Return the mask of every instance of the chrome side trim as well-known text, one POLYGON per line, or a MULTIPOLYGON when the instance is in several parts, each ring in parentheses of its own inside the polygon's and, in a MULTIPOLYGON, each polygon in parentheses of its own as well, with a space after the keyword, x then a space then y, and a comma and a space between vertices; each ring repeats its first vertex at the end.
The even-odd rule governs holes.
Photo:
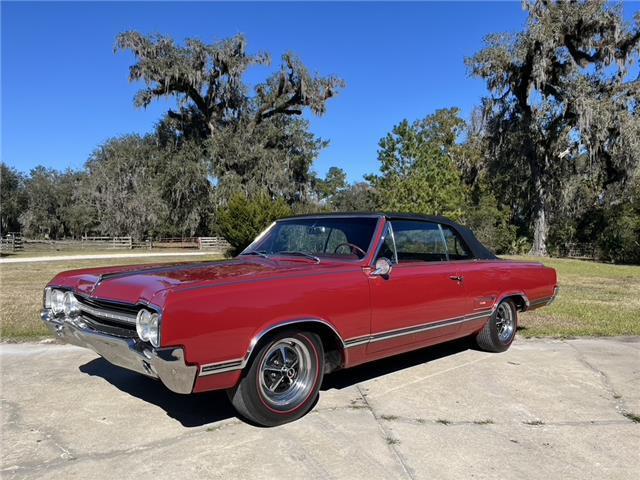
POLYGON ((387 340, 410 334, 414 334, 447 327, 459 324, 477 320, 484 318, 488 318, 492 313, 483 313, 477 315, 461 317, 456 319, 447 320, 422 326, 412 327, 409 331, 393 332, 375 336, 369 341, 374 342, 387 340))
POLYGON ((436 322, 427 323, 411 327, 392 330, 383 332, 365 337, 360 337, 346 342, 346 348, 351 348, 365 344, 388 340, 399 337, 447 327, 468 322, 490 317, 493 313, 492 310, 487 310, 478 312, 460 317, 456 317, 436 322))
POLYGON ((365 336, 367 337, 361 337, 347 341, 345 345, 345 348, 350 348, 358 346, 369 343, 371 337, 369 336, 365 336))
POLYGON ((346 348, 344 340, 333 326, 327 322, 319 319, 311 318, 305 318, 276 324, 269 327, 257 334, 253 336, 244 358, 212 363, 208 364, 203 364, 200 369, 199 376, 204 376, 233 371, 242 370, 247 364, 257 343, 268 333, 278 328, 301 323, 318 323, 330 328, 342 344, 343 349, 346 348))
POLYGON ((244 360, 242 359, 233 360, 208 364, 203 364, 200 368, 199 376, 204 376, 227 372, 242 369, 244 366, 244 360))
POLYGON ((558 295, 560 290, 560 286, 556 286, 555 285, 553 294, 551 298, 546 305, 551 305, 556 299, 558 295))
POLYGON ((556 296, 552 296, 550 297, 546 297, 542 298, 530 303, 529 309, 533 309, 537 308, 551 304, 554 300, 556 296))
POLYGON ((274 325, 266 329, 254 337, 248 350, 245 358, 207 364, 204 364, 200 367, 199 376, 204 376, 241 370, 246 366, 255 346, 264 335, 277 328, 304 322, 310 322, 319 323, 329 327, 342 342, 343 349, 347 349, 371 343, 388 340, 407 335, 414 334, 447 327, 468 322, 479 320, 490 317, 493 313, 493 310, 489 309, 460 317, 456 317, 436 322, 427 323, 411 327, 398 329, 382 332, 377 334, 354 338, 346 341, 343 340, 333 326, 328 323, 318 319, 302 319, 274 325))

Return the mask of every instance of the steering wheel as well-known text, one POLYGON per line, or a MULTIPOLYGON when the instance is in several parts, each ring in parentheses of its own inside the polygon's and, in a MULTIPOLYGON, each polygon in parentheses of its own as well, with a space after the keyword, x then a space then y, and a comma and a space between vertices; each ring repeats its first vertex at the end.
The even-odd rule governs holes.
POLYGON ((348 242, 344 242, 339 244, 334 248, 334 254, 336 253, 339 248, 343 246, 347 246, 351 249, 351 253, 354 253, 354 250, 361 253, 363 257, 367 254, 366 253, 363 249, 356 245, 348 242))

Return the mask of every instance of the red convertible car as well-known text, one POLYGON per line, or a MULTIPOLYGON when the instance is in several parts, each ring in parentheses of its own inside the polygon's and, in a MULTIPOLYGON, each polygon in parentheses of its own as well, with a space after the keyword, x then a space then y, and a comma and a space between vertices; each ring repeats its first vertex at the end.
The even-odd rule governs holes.
POLYGON ((236 258, 228 261, 165 265, 112 267, 69 271, 57 275, 45 289, 42 320, 64 341, 92 349, 113 364, 159 379, 172 391, 184 394, 225 388, 238 413, 259 425, 274 426, 301 417, 313 406, 325 373, 465 336, 473 336, 481 349, 498 353, 507 349, 515 337, 518 313, 550 304, 558 290, 556 271, 537 263, 499 260, 481 244, 469 230, 445 218, 372 213, 299 216, 276 221, 236 258))

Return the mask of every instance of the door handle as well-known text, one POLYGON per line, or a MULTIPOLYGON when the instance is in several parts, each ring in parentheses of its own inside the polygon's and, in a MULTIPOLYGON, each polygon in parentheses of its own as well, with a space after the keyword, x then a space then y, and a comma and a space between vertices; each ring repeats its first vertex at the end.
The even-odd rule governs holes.
POLYGON ((463 276, 457 275, 450 275, 449 278, 454 281, 459 282, 463 282, 464 278, 463 276))

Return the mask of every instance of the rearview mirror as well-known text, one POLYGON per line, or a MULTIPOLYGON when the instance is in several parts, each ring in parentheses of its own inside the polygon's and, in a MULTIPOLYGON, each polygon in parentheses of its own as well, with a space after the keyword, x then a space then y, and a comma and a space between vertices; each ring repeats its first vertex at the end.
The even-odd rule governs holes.
POLYGON ((381 257, 376 260, 375 265, 375 269, 372 274, 375 276, 388 277, 392 269, 392 265, 390 260, 384 257, 381 257))
POLYGON ((312 226, 307 229, 309 235, 318 235, 323 234, 327 231, 325 226, 312 226))

